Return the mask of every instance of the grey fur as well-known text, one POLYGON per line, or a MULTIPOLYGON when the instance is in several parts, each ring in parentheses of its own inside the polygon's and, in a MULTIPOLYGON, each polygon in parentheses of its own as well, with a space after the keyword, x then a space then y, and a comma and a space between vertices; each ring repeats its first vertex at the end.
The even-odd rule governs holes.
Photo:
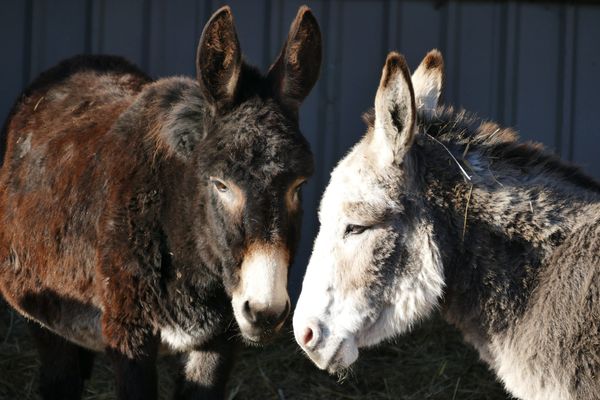
MULTIPOLYGON (((364 116, 370 130, 335 170, 322 202, 321 227, 293 321, 298 342, 319 367, 335 371, 354 362, 358 349, 403 332, 438 307, 445 320, 456 326, 481 355, 513 395, 526 400, 600 399, 600 184, 543 149, 542 145, 520 142, 515 132, 451 108, 440 107, 418 111, 413 145, 403 145, 398 138, 390 138, 386 144, 403 157, 383 166, 373 148, 379 128, 372 112, 364 116), (350 224, 343 238, 333 230, 337 223, 328 214, 341 207, 341 219, 363 222, 365 230, 355 232, 350 224), (351 234, 357 235, 356 242, 348 242, 351 234), (320 296, 329 296, 326 307, 319 305, 326 302, 320 296), (332 356, 327 349, 333 347, 337 349, 332 356), (333 256, 322 260, 329 250, 333 256), (435 281, 437 276, 444 281, 439 285, 435 281)), ((378 94, 388 85, 389 65, 403 65, 398 55, 389 55, 378 94)))

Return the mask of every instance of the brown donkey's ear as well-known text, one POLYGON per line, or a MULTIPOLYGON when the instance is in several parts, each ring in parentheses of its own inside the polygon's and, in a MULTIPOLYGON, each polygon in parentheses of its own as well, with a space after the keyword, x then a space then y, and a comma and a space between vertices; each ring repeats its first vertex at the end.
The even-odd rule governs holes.
POLYGON ((417 109, 427 112, 433 111, 438 105, 444 79, 444 63, 442 55, 437 49, 432 49, 425 57, 419 66, 412 75, 412 81, 414 89, 416 105, 417 109))
POLYGON ((196 59, 197 77, 203 92, 208 101, 212 102, 217 109, 228 106, 234 102, 242 65, 241 51, 231 11, 228 6, 224 6, 215 12, 205 26, 198 46, 196 59))
POLYGON ((415 99, 409 69, 403 56, 395 52, 391 52, 387 57, 380 83, 375 100, 375 120, 373 138, 371 144, 373 152, 381 166, 401 163, 404 156, 414 141, 416 112, 415 99))
POLYGON ((301 6, 290 28, 288 38, 282 49, 280 54, 269 70, 268 77, 272 83, 276 94, 284 104, 290 108, 293 112, 297 112, 301 103, 306 97, 318 79, 321 64, 322 50, 321 34, 317 21, 308 6, 301 6))

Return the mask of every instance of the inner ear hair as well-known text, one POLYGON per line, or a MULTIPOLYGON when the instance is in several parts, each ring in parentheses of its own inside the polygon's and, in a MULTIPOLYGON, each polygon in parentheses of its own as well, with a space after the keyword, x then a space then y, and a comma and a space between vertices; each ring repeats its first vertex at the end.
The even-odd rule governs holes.
POLYGON ((215 12, 204 28, 198 47, 196 60, 197 78, 206 99, 217 109, 229 106, 234 102, 239 79, 242 67, 242 59, 240 46, 235 27, 231 10, 228 6, 224 6, 215 12))
POLYGON ((414 137, 416 114, 415 97, 409 70, 404 57, 395 51, 388 54, 382 73, 380 83, 375 100, 375 120, 373 144, 376 148, 374 150, 383 152, 381 162, 386 163, 393 161, 400 163, 404 155, 413 143, 414 137))
POLYGON ((269 69, 268 76, 275 93, 285 105, 289 106, 293 111, 297 111, 301 103, 308 95, 318 79, 322 56, 322 43, 320 29, 315 17, 307 6, 301 6, 290 28, 288 38, 276 60, 269 69))

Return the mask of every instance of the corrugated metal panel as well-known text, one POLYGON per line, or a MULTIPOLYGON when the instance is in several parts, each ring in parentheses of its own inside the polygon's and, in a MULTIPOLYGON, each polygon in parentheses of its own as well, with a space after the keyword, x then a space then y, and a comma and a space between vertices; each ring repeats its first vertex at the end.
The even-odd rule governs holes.
POLYGON ((0 48, 4 57, 0 69, 0 117, 4 117, 21 88, 39 73, 61 59, 77 53, 113 53, 125 56, 156 77, 178 74, 194 75, 194 58, 197 41, 204 23, 216 8, 225 3, 232 5, 243 50, 248 61, 266 69, 277 55, 298 7, 305 2, 314 10, 323 31, 325 57, 321 79, 301 109, 301 126, 317 157, 317 174, 305 191, 306 218, 298 263, 292 274, 292 281, 299 283, 317 226, 316 207, 330 171, 337 161, 365 131, 359 115, 371 106, 385 55, 389 50, 396 49, 404 53, 413 69, 429 49, 438 47, 445 55, 447 74, 444 100, 521 130, 522 137, 541 141, 565 158, 580 164, 591 174, 600 179, 600 111, 596 97, 600 91, 600 6, 592 4, 579 5, 559 3, 357 0, 329 0, 309 1, 287 0, 232 0, 228 2, 199 0, 3 0, 0 5, 0 48))

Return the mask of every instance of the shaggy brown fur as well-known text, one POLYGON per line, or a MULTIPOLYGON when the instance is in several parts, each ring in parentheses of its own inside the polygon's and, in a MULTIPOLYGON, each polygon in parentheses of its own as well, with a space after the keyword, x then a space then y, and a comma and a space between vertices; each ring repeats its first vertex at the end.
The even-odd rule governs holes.
POLYGON ((299 132, 297 116, 299 105, 317 80, 321 55, 320 36, 316 21, 306 6, 300 9, 288 40, 302 51, 289 56, 289 42, 267 77, 243 63, 230 9, 224 6, 208 22, 198 47, 198 80, 171 77, 154 82, 125 60, 110 56, 75 57, 42 74, 21 96, 6 124, 6 156, 0 174, 0 291, 13 307, 32 321, 42 357, 42 392, 45 398, 78 398, 89 369, 90 350, 107 352, 114 361, 120 399, 152 399, 156 395, 154 362, 159 348, 182 353, 183 368, 178 398, 222 397, 232 351, 232 300, 253 280, 262 279, 254 287, 268 284, 265 276, 244 276, 245 259, 260 245, 271 246, 286 257, 270 262, 269 253, 258 259, 277 269, 279 304, 258 304, 242 297, 241 334, 248 340, 261 343, 277 331, 290 310, 285 285, 298 240, 302 212, 298 193, 300 184, 312 174, 313 162, 308 144, 299 132), (286 89, 288 82, 301 82, 302 92, 286 89))

